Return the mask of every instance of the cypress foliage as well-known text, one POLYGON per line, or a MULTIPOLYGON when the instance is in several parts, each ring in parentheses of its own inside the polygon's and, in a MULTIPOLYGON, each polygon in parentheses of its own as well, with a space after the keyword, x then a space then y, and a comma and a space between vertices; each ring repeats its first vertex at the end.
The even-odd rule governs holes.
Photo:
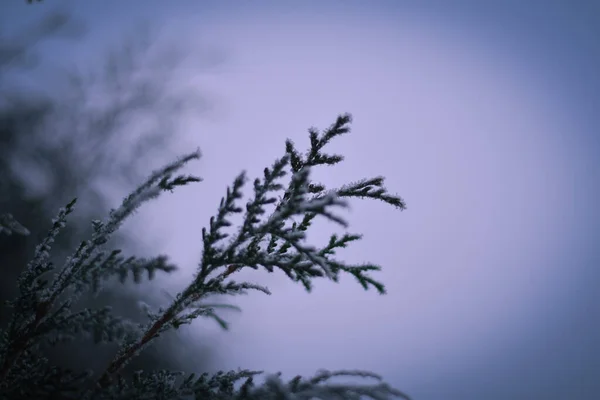
MULTIPOLYGON (((200 151, 195 151, 153 173, 103 220, 92 220, 93 233, 81 242, 60 266, 49 261, 52 244, 75 208, 76 198, 60 209, 46 236, 37 247, 32 259, 18 278, 18 296, 4 305, 13 308, 8 326, 0 329, 0 399, 199 399, 374 399, 409 398, 382 381, 378 375, 364 371, 321 371, 310 378, 297 377, 285 382, 279 374, 268 375, 264 383, 256 384, 253 379, 262 371, 239 370, 198 376, 172 371, 137 371, 130 379, 122 374, 123 368, 158 337, 200 317, 213 319, 226 330, 230 327, 219 314, 221 308, 236 308, 229 304, 208 302, 215 295, 237 296, 253 290, 271 294, 267 287, 255 283, 235 280, 237 272, 245 268, 279 270, 310 292, 314 279, 321 278, 337 282, 342 273, 352 275, 365 290, 373 289, 384 295, 386 287, 370 275, 382 268, 374 264, 349 264, 335 258, 336 251, 361 238, 358 234, 333 235, 321 248, 306 244, 306 236, 315 218, 324 218, 344 226, 349 224, 339 213, 351 198, 369 198, 384 202, 400 210, 406 209, 403 199, 386 191, 383 177, 364 179, 335 188, 328 188, 310 179, 313 168, 338 164, 344 157, 321 152, 331 140, 350 131, 351 115, 343 114, 324 132, 309 129, 310 148, 302 155, 290 140, 286 141, 285 154, 264 170, 263 177, 253 180, 253 196, 243 208, 239 204, 247 179, 245 173, 239 174, 228 188, 208 226, 202 230, 203 247, 196 274, 187 287, 175 296, 168 308, 153 310, 146 306, 147 323, 136 323, 112 312, 111 308, 74 310, 74 306, 84 293, 99 293, 108 279, 115 277, 124 282, 129 278, 139 283, 145 274, 151 280, 157 272, 171 273, 177 269, 163 254, 150 259, 121 256, 121 250, 107 247, 109 240, 129 216, 144 203, 178 187, 202 181, 196 176, 174 175, 190 161, 200 158, 200 151), (39 352, 42 347, 68 343, 81 336, 88 336, 97 344, 116 342, 119 349, 105 369, 100 371, 73 371, 55 366, 39 352), (337 384, 330 379, 338 376, 353 376, 375 379, 375 383, 337 384), (234 214, 242 214, 242 221, 233 235, 225 232, 234 214)), ((1 232, 27 234, 27 230, 6 213, 0 219, 1 232)))

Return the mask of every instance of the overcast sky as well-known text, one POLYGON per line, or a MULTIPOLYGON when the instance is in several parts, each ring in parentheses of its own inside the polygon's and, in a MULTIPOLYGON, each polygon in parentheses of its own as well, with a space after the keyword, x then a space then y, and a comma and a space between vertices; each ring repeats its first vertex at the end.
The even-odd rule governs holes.
MULTIPOLYGON (((201 251, 201 232, 233 178, 244 168, 252 178, 283 153, 285 138, 292 138, 301 150, 308 146, 307 127, 326 128, 339 113, 350 112, 354 115, 353 132, 332 144, 332 150, 346 155, 345 164, 317 175, 324 183, 338 184, 384 174, 389 189, 405 198, 409 208, 403 212, 369 201, 353 202, 347 215, 352 233, 363 233, 365 238, 339 255, 349 262, 373 261, 384 267, 377 277, 387 285, 387 296, 364 291, 349 278, 337 285, 320 280, 310 295, 281 275, 253 275, 270 287, 273 296, 255 295, 235 300, 244 313, 230 316, 231 332, 222 333, 208 321, 199 321, 185 334, 192 344, 195 332, 207 331, 219 353, 218 368, 244 368, 310 374, 318 369, 361 368, 381 373, 389 382, 419 400, 453 399, 597 399, 600 393, 600 307, 596 293, 600 275, 600 217, 598 209, 600 89, 600 7, 588 2, 467 1, 407 2, 375 1, 266 2, 202 1, 93 1, 64 3, 47 0, 40 6, 10 5, 11 27, 32 20, 60 3, 84 20, 89 32, 81 41, 67 45, 52 43, 44 50, 52 65, 88 62, 143 20, 161 28, 165 43, 176 41, 189 57, 174 75, 177 84, 207 93, 213 100, 211 111, 181 123, 184 139, 173 145, 181 152, 200 147, 204 158, 190 169, 206 180, 147 206, 129 226, 143 245, 170 255, 184 269, 165 284, 172 293, 192 276, 201 251)), ((320 223, 308 238, 316 244, 325 242, 335 226, 320 223)))

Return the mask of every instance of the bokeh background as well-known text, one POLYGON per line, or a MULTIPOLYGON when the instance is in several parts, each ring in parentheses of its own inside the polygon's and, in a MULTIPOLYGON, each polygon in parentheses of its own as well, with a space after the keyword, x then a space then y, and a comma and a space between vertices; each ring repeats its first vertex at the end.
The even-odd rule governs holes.
MULTIPOLYGON (((182 333, 182 341, 171 351, 183 365, 212 370, 239 367, 308 375, 319 369, 361 368, 381 373, 387 381, 419 400, 453 399, 597 399, 600 395, 600 304, 596 290, 600 277, 600 216, 598 211, 600 94, 600 3, 591 1, 312 1, 298 2, 264 1, 69 1, 47 1, 34 5, 17 2, 1 4, 0 21, 8 34, 54 10, 70 13, 86 28, 76 40, 42 42, 37 49, 41 61, 19 77, 25 86, 60 92, 59 71, 94 66, 104 55, 103 51, 133 32, 141 21, 157 29, 153 40, 162 45, 164 62, 175 48, 183 57, 169 69, 172 84, 211 99, 201 113, 182 115, 166 134, 168 145, 141 165, 155 169, 178 153, 201 147, 203 159, 188 169, 206 180, 146 206, 124 229, 137 250, 167 253, 182 270, 157 282, 129 291, 151 293, 163 302, 162 290, 174 293, 190 279, 201 254, 201 228, 208 222, 227 186, 243 168, 253 177, 283 153, 285 138, 292 138, 301 149, 308 145, 307 127, 326 128, 340 112, 354 114, 353 133, 332 144, 332 149, 347 156, 343 165, 317 175, 324 183, 341 184, 368 176, 385 175, 388 188, 405 198, 409 209, 401 213, 377 203, 355 202, 348 212, 351 232, 364 233, 364 239, 347 249, 341 257, 351 262, 372 261, 385 267, 378 277, 387 285, 388 295, 365 292, 348 278, 337 284, 321 281, 310 295, 281 275, 250 275, 269 286, 274 296, 254 295, 234 300, 244 312, 230 315, 231 330, 223 333, 209 321, 199 321, 182 333)), ((104 183, 102 194, 113 204, 127 193, 128 185, 104 183)), ((336 227, 320 223, 309 240, 321 244, 336 227)), ((122 147, 144 134, 142 130, 131 137, 123 135, 122 147)))

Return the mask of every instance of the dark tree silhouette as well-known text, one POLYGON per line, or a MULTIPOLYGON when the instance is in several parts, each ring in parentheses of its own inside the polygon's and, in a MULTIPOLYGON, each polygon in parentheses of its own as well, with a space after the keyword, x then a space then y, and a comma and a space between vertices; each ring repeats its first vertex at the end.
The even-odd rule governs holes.
MULTIPOLYGON (((81 198, 86 208, 79 208, 76 219, 56 240, 54 258, 62 258, 76 244, 79 236, 90 231, 89 220, 106 214, 107 206, 101 183, 110 180, 130 184, 140 178, 140 167, 166 148, 166 139, 174 140, 173 121, 181 117, 186 108, 201 111, 207 104, 205 99, 193 93, 174 92, 168 85, 172 68, 178 59, 172 53, 167 57, 153 56, 152 32, 136 32, 138 36, 113 49, 106 57, 105 64, 88 73, 69 72, 61 94, 27 90, 18 85, 18 73, 26 72, 35 66, 43 68, 43 64, 30 62, 41 44, 52 38, 72 40, 81 33, 81 25, 67 13, 51 13, 16 36, 0 38, 0 216, 10 217, 31 231, 28 236, 0 232, 0 300, 4 301, 16 295, 15 280, 30 259, 41 237, 46 234, 50 222, 59 207, 76 195, 81 198), (143 119, 152 129, 136 138, 135 123, 143 119), (100 95, 107 99, 101 104, 90 104, 100 95)), ((152 304, 157 300, 148 295, 142 296, 117 283, 97 297, 85 299, 82 305, 95 307, 109 305, 122 314, 134 319, 140 316, 137 304, 140 299, 152 304)), ((106 364, 111 351, 82 342, 74 351, 48 350, 51 360, 59 365, 76 368, 98 368, 106 364)), ((176 337, 165 341, 133 362, 129 368, 166 368, 181 367, 182 360, 175 360, 165 348, 174 344, 176 337)), ((120 233, 115 239, 121 247, 136 248, 136 243, 120 233)), ((195 359, 206 360, 204 365, 183 364, 190 370, 206 367, 210 359, 208 351, 203 351, 202 356, 195 359)), ((0 327, 5 324, 9 315, 4 307, 0 307, 0 327)))

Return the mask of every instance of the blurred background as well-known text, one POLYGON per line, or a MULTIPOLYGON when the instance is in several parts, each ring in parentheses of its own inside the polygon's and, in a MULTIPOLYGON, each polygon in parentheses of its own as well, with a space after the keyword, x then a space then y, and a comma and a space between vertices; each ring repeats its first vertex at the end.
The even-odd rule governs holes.
MULTIPOLYGON (((354 202, 347 214, 350 232, 365 235, 339 256, 350 262, 372 261, 384 267, 377 277, 387 285, 388 295, 365 292, 349 278, 338 284, 320 281, 311 295, 279 274, 250 273, 247 278, 267 284, 273 293, 234 299, 244 312, 227 316, 232 329, 224 333, 210 321, 200 321, 159 343, 135 365, 144 368, 166 367, 198 371, 243 368, 308 375, 319 369, 370 369, 416 399, 597 399, 600 395, 600 303, 595 290, 600 278, 598 193, 600 100, 600 3, 591 1, 423 1, 417 2, 369 1, 241 2, 231 1, 46 1, 30 5, 17 1, 0 5, 0 178, 0 206, 33 232, 30 237, 1 237, 2 298, 13 295, 10 283, 28 258, 57 208, 78 194, 80 200, 75 222, 58 245, 61 252, 70 248, 92 219, 101 217, 147 174, 181 153, 200 147, 204 157, 187 170, 203 177, 205 182, 176 191, 141 209, 125 227, 117 243, 133 254, 168 254, 181 270, 148 284, 111 287, 100 300, 135 318, 140 297, 160 305, 188 283, 201 256, 201 232, 233 178, 244 168, 252 178, 284 152, 284 140, 291 137, 300 149, 308 148, 307 127, 325 128, 342 112, 354 114, 353 132, 331 144, 331 151, 346 155, 343 165, 316 173, 318 180, 334 185, 383 174, 390 190, 404 197, 409 207, 403 214, 376 202, 354 202)), ((88 356, 59 361, 101 368, 109 352, 81 343, 88 356)), ((309 234, 310 241, 320 245, 338 228, 323 222, 309 234)))

